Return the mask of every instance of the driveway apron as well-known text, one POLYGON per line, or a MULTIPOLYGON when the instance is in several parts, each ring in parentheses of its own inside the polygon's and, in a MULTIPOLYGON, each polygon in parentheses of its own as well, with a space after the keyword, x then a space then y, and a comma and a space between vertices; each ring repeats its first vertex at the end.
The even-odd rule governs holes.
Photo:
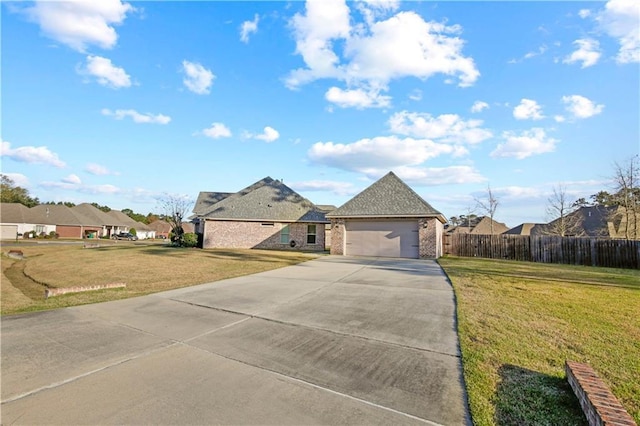
POLYGON ((470 423, 465 395, 455 319, 455 301, 452 287, 435 261, 327 256, 306 263, 257 274, 130 299, 45 312, 2 318, 1 424, 412 424, 453 425, 470 423))

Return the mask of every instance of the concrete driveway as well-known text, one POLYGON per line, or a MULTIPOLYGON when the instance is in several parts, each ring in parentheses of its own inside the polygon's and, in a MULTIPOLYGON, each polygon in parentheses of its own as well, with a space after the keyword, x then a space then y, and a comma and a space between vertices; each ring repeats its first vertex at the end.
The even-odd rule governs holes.
POLYGON ((2 322, 1 424, 410 424, 469 424, 455 324, 455 306, 452 288, 438 265, 434 261, 360 258, 329 256, 298 265, 243 277, 125 300, 4 318, 2 322))

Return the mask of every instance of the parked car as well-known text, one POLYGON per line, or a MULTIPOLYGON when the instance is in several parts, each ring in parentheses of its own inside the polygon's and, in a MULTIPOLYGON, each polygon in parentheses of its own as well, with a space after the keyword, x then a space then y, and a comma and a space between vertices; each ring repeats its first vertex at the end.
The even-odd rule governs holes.
POLYGON ((139 237, 128 232, 121 232, 116 234, 115 234, 111 237, 114 239, 120 240, 124 240, 137 241, 139 237))

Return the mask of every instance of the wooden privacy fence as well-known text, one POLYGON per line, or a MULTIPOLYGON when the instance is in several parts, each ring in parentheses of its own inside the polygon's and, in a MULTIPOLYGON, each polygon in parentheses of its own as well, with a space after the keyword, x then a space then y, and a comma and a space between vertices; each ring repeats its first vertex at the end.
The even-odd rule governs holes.
POLYGON ((553 263, 635 269, 640 269, 640 240, 628 240, 601 238, 578 237, 542 236, 499 235, 487 235, 455 234, 446 236, 444 240, 444 250, 445 254, 467 257, 475 257, 527 261, 545 263, 553 263))

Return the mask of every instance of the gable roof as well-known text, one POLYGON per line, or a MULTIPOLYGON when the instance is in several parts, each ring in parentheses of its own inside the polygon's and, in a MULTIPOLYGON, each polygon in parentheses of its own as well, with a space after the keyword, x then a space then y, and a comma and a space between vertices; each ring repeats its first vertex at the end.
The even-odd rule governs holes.
POLYGON ((355 196, 340 207, 327 215, 328 218, 359 217, 435 217, 445 224, 446 218, 416 193, 405 183, 392 172, 389 173, 355 196))
POLYGON ((228 197, 234 193, 222 192, 200 192, 193 208, 193 213, 197 216, 204 213, 209 210, 212 205, 228 197))
POLYGON ((493 221, 493 234, 502 234, 510 229, 503 223, 493 220, 488 216, 483 216, 477 224, 471 229, 471 234, 484 234, 488 235, 491 234, 492 223, 493 221))
POLYGON ((230 195, 212 205, 205 211, 197 216, 201 218, 223 220, 277 221, 292 222, 298 221, 307 222, 327 222, 325 214, 310 201, 301 196, 281 182, 270 177, 266 177, 236 193, 230 195))

